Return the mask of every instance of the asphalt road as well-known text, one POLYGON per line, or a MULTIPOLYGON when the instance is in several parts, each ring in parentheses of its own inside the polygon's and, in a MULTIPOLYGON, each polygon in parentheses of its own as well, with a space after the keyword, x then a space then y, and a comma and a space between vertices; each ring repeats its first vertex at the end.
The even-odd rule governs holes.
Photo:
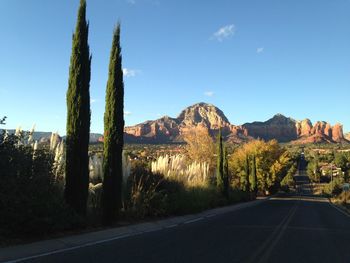
POLYGON ((173 227, 168 229, 152 232, 65 252, 33 259, 25 262, 130 262, 134 263, 143 262, 243 262, 350 262, 350 218, 333 207, 324 199, 309 197, 287 196, 272 199, 256 206, 173 227))

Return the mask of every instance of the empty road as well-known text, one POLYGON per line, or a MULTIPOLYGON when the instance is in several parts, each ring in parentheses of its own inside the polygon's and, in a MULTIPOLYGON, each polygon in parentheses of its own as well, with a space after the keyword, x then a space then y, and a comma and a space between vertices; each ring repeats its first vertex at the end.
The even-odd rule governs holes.
POLYGON ((285 196, 274 198, 255 206, 215 216, 198 221, 180 225, 167 229, 112 241, 96 245, 25 261, 25 262, 129 262, 135 263, 143 262, 257 262, 350 262, 350 218, 330 205, 326 199, 302 196, 285 196))

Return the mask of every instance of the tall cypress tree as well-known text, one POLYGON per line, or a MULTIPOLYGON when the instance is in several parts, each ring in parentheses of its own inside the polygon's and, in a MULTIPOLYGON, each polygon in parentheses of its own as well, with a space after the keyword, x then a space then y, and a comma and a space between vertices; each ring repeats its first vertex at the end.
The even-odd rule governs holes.
POLYGON ((104 165, 103 163, 104 174, 102 200, 103 218, 105 224, 110 224, 115 220, 121 207, 122 179, 122 156, 123 146, 124 124, 124 88, 122 66, 122 62, 120 42, 120 25, 119 22, 114 32, 111 51, 110 55, 109 74, 106 90, 106 102, 104 118, 104 165))
POLYGON ((224 184, 224 179, 223 181, 224 175, 224 157, 223 142, 221 128, 219 131, 217 142, 217 160, 216 177, 216 181, 218 189, 219 189, 222 191, 224 184))
POLYGON ((88 162, 89 162, 88 153, 90 125, 90 93, 89 95, 91 59, 88 42, 88 32, 89 26, 86 20, 86 0, 81 0, 78 15, 76 27, 73 37, 72 46, 72 52, 70 61, 68 89, 67 94, 67 105, 66 146, 66 175, 65 198, 66 202, 79 214, 85 214, 88 194, 89 173, 88 162))
POLYGON ((228 155, 227 148, 228 147, 224 146, 223 167, 223 195, 227 198, 229 198, 229 176, 228 159, 228 155))
POLYGON ((250 179, 251 184, 250 188, 252 192, 256 194, 258 190, 257 179, 256 163, 256 159, 255 155, 253 155, 252 160, 251 179, 250 177, 251 181, 250 179))
POLYGON ((249 157, 250 156, 246 155, 245 166, 245 174, 244 187, 244 191, 245 191, 249 192, 250 190, 250 184, 249 180, 250 174, 250 170, 249 157))

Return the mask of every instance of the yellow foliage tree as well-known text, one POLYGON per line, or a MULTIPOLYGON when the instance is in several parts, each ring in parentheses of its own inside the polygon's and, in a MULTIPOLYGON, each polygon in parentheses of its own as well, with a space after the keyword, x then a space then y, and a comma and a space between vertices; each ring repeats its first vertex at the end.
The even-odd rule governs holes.
POLYGON ((189 158, 192 162, 196 162, 195 161, 204 163, 204 162, 208 163, 211 169, 213 169, 215 164, 215 146, 214 142, 207 129, 203 127, 198 127, 187 131, 184 135, 184 139, 187 144, 185 148, 186 153, 189 158))
POLYGON ((258 187, 259 191, 266 192, 270 191, 282 178, 284 174, 290 167, 292 163, 288 152, 283 148, 281 148, 277 141, 273 140, 266 142, 262 140, 254 140, 243 145, 235 150, 230 159, 230 167, 234 174, 235 175, 234 182, 239 188, 242 188, 242 184, 244 184, 246 179, 245 169, 247 156, 255 156, 256 160, 256 168, 258 183, 258 187))

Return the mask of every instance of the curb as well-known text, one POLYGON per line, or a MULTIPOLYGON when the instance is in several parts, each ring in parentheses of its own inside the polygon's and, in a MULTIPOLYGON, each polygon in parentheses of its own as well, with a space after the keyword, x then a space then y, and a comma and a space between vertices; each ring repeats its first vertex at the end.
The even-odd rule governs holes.
POLYGON ((126 226, 108 229, 92 232, 64 237, 55 239, 40 241, 28 244, 2 248, 0 248, 0 262, 7 263, 23 262, 23 261, 27 260, 78 249, 129 237, 151 232, 159 231, 180 226, 180 225, 189 224, 230 212, 258 205, 270 199, 272 197, 268 197, 262 199, 208 210, 195 214, 174 217, 166 219, 126 226))

